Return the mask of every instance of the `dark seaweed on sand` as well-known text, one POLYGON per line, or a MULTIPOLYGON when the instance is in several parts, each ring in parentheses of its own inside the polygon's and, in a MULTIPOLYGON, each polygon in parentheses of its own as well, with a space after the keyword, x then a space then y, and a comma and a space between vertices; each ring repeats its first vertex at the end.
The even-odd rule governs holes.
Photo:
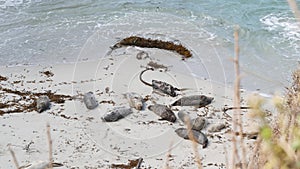
POLYGON ((129 164, 113 164, 112 163, 111 168, 118 169, 132 169, 138 166, 139 160, 140 159, 135 159, 137 160, 128 160, 129 162, 129 164))
POLYGON ((6 88, 1 88, 0 86, 0 91, 2 91, 8 94, 11 94, 18 95, 28 102, 27 104, 21 104, 17 102, 19 101, 10 101, 7 103, 0 103, 0 109, 7 108, 7 110, 0 110, 0 115, 11 113, 29 112, 33 111, 37 111, 36 104, 36 100, 39 96, 46 95, 48 96, 51 102, 59 104, 63 103, 67 100, 72 100, 72 96, 59 94, 56 94, 50 91, 43 93, 35 93, 27 91, 22 91, 14 90, 6 88))
POLYGON ((122 39, 119 43, 115 44, 112 48, 113 49, 119 48, 123 46, 134 46, 150 48, 154 48, 163 49, 176 52, 177 53, 183 56, 182 60, 183 59, 184 59, 192 57, 192 55, 191 51, 187 49, 187 48, 180 44, 176 44, 172 42, 159 40, 152 39, 148 38, 149 39, 145 38, 136 36, 131 36, 124 39, 122 39))

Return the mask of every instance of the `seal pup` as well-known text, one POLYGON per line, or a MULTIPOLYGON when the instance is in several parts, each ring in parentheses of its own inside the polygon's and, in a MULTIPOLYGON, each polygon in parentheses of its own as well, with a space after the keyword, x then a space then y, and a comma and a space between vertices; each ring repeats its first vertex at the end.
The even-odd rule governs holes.
POLYGON ((38 107, 36 107, 38 112, 40 113, 48 109, 50 109, 50 100, 48 96, 46 95, 42 95, 41 97, 40 95, 36 102, 36 106, 38 107))
POLYGON ((166 94, 172 97, 175 97, 179 94, 176 92, 181 91, 181 90, 165 82, 156 80, 152 80, 152 84, 149 83, 143 80, 142 77, 143 73, 149 70, 155 71, 154 70, 153 68, 148 68, 144 70, 140 73, 139 78, 141 82, 148 86, 152 87, 153 89, 153 91, 157 91, 157 92, 166 94))
POLYGON ((204 95, 192 95, 190 96, 185 96, 179 99, 172 104, 170 105, 173 106, 194 106, 198 108, 204 107, 208 105, 212 102, 214 98, 213 97, 209 97, 204 95))
POLYGON ((98 103, 93 93, 94 92, 87 92, 89 93, 85 93, 83 99, 83 101, 86 107, 91 110, 97 107, 98 105, 98 103))
POLYGON ((178 116, 181 121, 186 125, 191 127, 194 130, 201 131, 205 126, 206 122, 205 118, 201 117, 197 117, 193 119, 190 118, 190 117, 185 110, 181 110, 178 112, 178 116))
MULTIPOLYGON (((19 169, 50 169, 50 163, 45 161, 37 161, 39 162, 35 162, 19 167, 19 169)), ((52 162, 52 167, 59 167, 63 166, 63 164, 54 162, 52 162)))
POLYGON ((130 114, 134 113, 133 112, 131 108, 121 107, 117 107, 112 110, 106 113, 102 118, 103 121, 106 122, 113 122, 118 121, 118 120, 123 118, 130 114))
POLYGON ((187 139, 192 140, 189 137, 189 133, 187 132, 191 132, 191 133, 193 136, 196 142, 202 145, 202 148, 206 148, 208 144, 208 140, 206 136, 200 131, 193 130, 187 131, 189 130, 185 128, 179 128, 175 130, 176 134, 181 137, 185 139, 187 139))
POLYGON ((156 105, 152 105, 148 106, 148 109, 156 114, 162 118, 158 120, 166 120, 170 122, 174 122, 176 121, 176 117, 172 110, 168 107, 164 105, 158 104, 154 104, 156 105))
POLYGON ((128 102, 130 107, 133 108, 135 108, 137 110, 142 110, 144 106, 144 100, 141 95, 138 95, 140 94, 133 92, 128 93, 124 94, 124 95, 128 102))

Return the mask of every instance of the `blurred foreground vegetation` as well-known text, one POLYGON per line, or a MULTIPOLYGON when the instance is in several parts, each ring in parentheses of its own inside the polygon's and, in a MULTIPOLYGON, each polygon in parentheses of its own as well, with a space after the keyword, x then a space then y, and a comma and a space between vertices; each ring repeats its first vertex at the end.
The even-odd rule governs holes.
POLYGON ((293 169, 300 168, 300 70, 299 68, 293 73, 292 78, 293 80, 291 86, 287 90, 285 96, 283 97, 274 96, 273 103, 277 112, 275 116, 276 121, 268 121, 267 116, 267 112, 262 108, 266 101, 258 96, 254 96, 250 98, 248 102, 249 106, 253 107, 252 114, 254 118, 258 118, 261 122, 261 127, 259 132, 259 136, 257 142, 253 155, 252 163, 248 165, 248 168, 252 168, 279 169, 293 169))

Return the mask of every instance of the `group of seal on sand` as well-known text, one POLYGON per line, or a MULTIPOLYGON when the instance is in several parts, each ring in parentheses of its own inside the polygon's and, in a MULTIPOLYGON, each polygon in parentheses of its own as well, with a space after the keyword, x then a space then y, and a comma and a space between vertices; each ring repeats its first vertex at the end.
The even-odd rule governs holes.
MULTIPOLYGON (((185 96, 180 98, 168 106, 167 105, 157 104, 156 103, 148 106, 148 109, 153 112, 161 118, 158 120, 164 120, 174 123, 177 119, 176 114, 172 111, 170 107, 175 106, 193 106, 199 108, 209 105, 213 100, 215 98, 202 95, 192 95, 190 96, 185 96)), ((177 135, 185 139, 191 139, 190 137, 191 133, 194 139, 197 143, 202 144, 203 148, 207 147, 208 140, 206 136, 201 131, 205 124, 205 119, 201 117, 198 117, 194 119, 190 119, 186 112, 183 110, 178 112, 179 119, 183 121, 187 126, 191 126, 189 131, 188 128, 180 128, 174 131, 178 134, 177 135)), ((128 101, 129 107, 116 107, 104 114, 101 118, 104 122, 115 122, 133 113, 133 108, 139 111, 144 109, 145 105, 144 106, 145 101, 142 96, 134 92, 133 92, 123 94, 125 98, 128 101)), ((181 90, 169 84, 161 81, 156 80, 152 80, 152 84, 146 83, 142 78, 142 74, 149 69, 147 69, 141 72, 140 77, 141 82, 152 87, 153 89, 173 97, 177 96, 179 94, 175 92, 181 90)), ((97 107, 98 103, 94 96, 92 92, 89 92, 84 95, 83 101, 88 109, 93 109, 97 107)))
MULTIPOLYGON (((192 95, 190 96, 185 96, 180 98, 168 106, 167 105, 157 104, 149 105, 148 109, 153 112, 161 118, 158 120, 166 120, 173 123, 177 120, 175 113, 171 109, 170 107, 175 106, 193 106, 199 108, 203 107, 211 103, 214 98, 203 95, 192 95)), ((140 94, 133 92, 124 94, 124 97, 128 100, 129 107, 117 107, 111 110, 104 114, 101 118, 104 122, 114 122, 119 120, 133 113, 132 107, 133 108, 139 111, 144 109, 144 100, 140 94)), ((180 128, 174 131, 180 136, 185 139, 189 139, 189 131, 193 136, 193 137, 197 143, 202 144, 204 149, 207 145, 207 139, 205 135, 201 131, 201 130, 205 124, 205 119, 198 117, 194 119, 190 119, 187 114, 187 113, 183 111, 179 111, 178 116, 186 125, 191 127, 191 131, 185 128, 180 128)), ((143 83, 153 87, 153 89, 173 97, 177 96, 179 94, 175 92, 181 90, 169 84, 161 81, 153 80, 152 85, 142 80, 142 73, 146 71, 145 69, 140 75, 140 79, 143 83)), ((96 108, 99 104, 94 95, 93 92, 86 92, 83 97, 83 101, 87 109, 91 110, 96 108)), ((37 108, 38 112, 44 111, 50 108, 50 99, 45 94, 37 99, 37 108)))
MULTIPOLYGON (((214 98, 203 95, 192 95, 190 96, 186 96, 182 97, 174 102, 169 106, 158 104, 151 105, 147 108, 162 118, 158 120, 166 120, 170 122, 176 122, 176 117, 174 113, 169 107, 175 106, 193 106, 197 108, 204 107, 208 105, 212 102, 214 98)), ((174 131, 178 134, 177 135, 185 139, 190 139, 195 141, 200 144, 205 148, 208 144, 208 140, 206 136, 201 131, 205 125, 205 119, 201 117, 198 117, 194 119, 190 119, 186 112, 182 110, 178 112, 178 117, 189 127, 187 128, 180 128, 174 131), (190 130, 187 129, 189 129, 190 126, 190 130), (189 137, 192 136, 192 138, 189 137)), ((155 92, 159 92, 170 96, 175 97, 179 95, 178 91, 186 90, 184 89, 179 89, 165 82, 156 80, 152 80, 152 84, 144 81, 142 77, 143 73, 149 70, 155 70, 153 69, 146 69, 141 72, 139 77, 140 81, 146 85, 151 86, 155 92)))

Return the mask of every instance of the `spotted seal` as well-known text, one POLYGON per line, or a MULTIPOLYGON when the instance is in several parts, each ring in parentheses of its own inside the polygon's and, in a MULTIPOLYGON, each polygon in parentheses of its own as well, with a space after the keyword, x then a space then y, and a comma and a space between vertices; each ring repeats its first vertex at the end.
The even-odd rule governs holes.
POLYGON ((170 122, 174 122, 176 121, 176 117, 172 110, 168 107, 164 105, 160 104, 156 104, 148 106, 148 109, 156 114, 162 118, 158 120, 166 120, 170 122))
POLYGON ((83 99, 83 101, 87 108, 91 110, 96 108, 98 105, 98 103, 93 93, 94 92, 87 92, 89 93, 85 93, 83 99))
POLYGON ((197 117, 193 119, 191 119, 187 113, 188 112, 184 110, 180 110, 178 113, 178 116, 181 121, 184 122, 185 125, 189 125, 193 130, 201 131, 205 126, 206 122, 205 118, 201 117, 197 117))
POLYGON ((121 107, 117 107, 112 110, 106 113, 102 118, 103 121, 106 122, 114 122, 119 120, 129 115, 130 114, 134 113, 133 112, 131 108, 121 107))
POLYGON ((39 97, 36 102, 37 111, 40 113, 48 109, 50 109, 50 100, 48 96, 47 95, 43 95, 39 97))
MULTIPOLYGON (((206 136, 201 131, 191 130, 189 131, 193 133, 192 134, 196 142, 202 145, 202 148, 206 148, 208 144, 208 140, 206 136)), ((192 140, 189 137, 188 129, 184 128, 179 128, 175 130, 176 134, 181 137, 185 139, 187 139, 192 140)))
POLYGON ((181 90, 165 82, 157 80, 152 80, 152 84, 148 83, 149 82, 144 81, 142 77, 143 73, 149 70, 155 71, 154 70, 153 68, 148 68, 144 70, 140 73, 139 78, 141 82, 148 86, 152 87, 154 92, 155 91, 156 91, 160 93, 166 94, 172 97, 176 97, 178 94, 177 92, 181 90))
POLYGON ((128 102, 130 107, 133 108, 135 108, 137 110, 142 110, 144 106, 144 100, 141 95, 138 95, 140 94, 133 92, 128 93, 124 94, 124 95, 128 102))
POLYGON ((172 104, 170 105, 173 106, 194 106, 199 108, 204 107, 208 105, 212 102, 214 98, 213 97, 209 97, 204 95, 192 95, 190 96, 185 96, 179 99, 172 104))

